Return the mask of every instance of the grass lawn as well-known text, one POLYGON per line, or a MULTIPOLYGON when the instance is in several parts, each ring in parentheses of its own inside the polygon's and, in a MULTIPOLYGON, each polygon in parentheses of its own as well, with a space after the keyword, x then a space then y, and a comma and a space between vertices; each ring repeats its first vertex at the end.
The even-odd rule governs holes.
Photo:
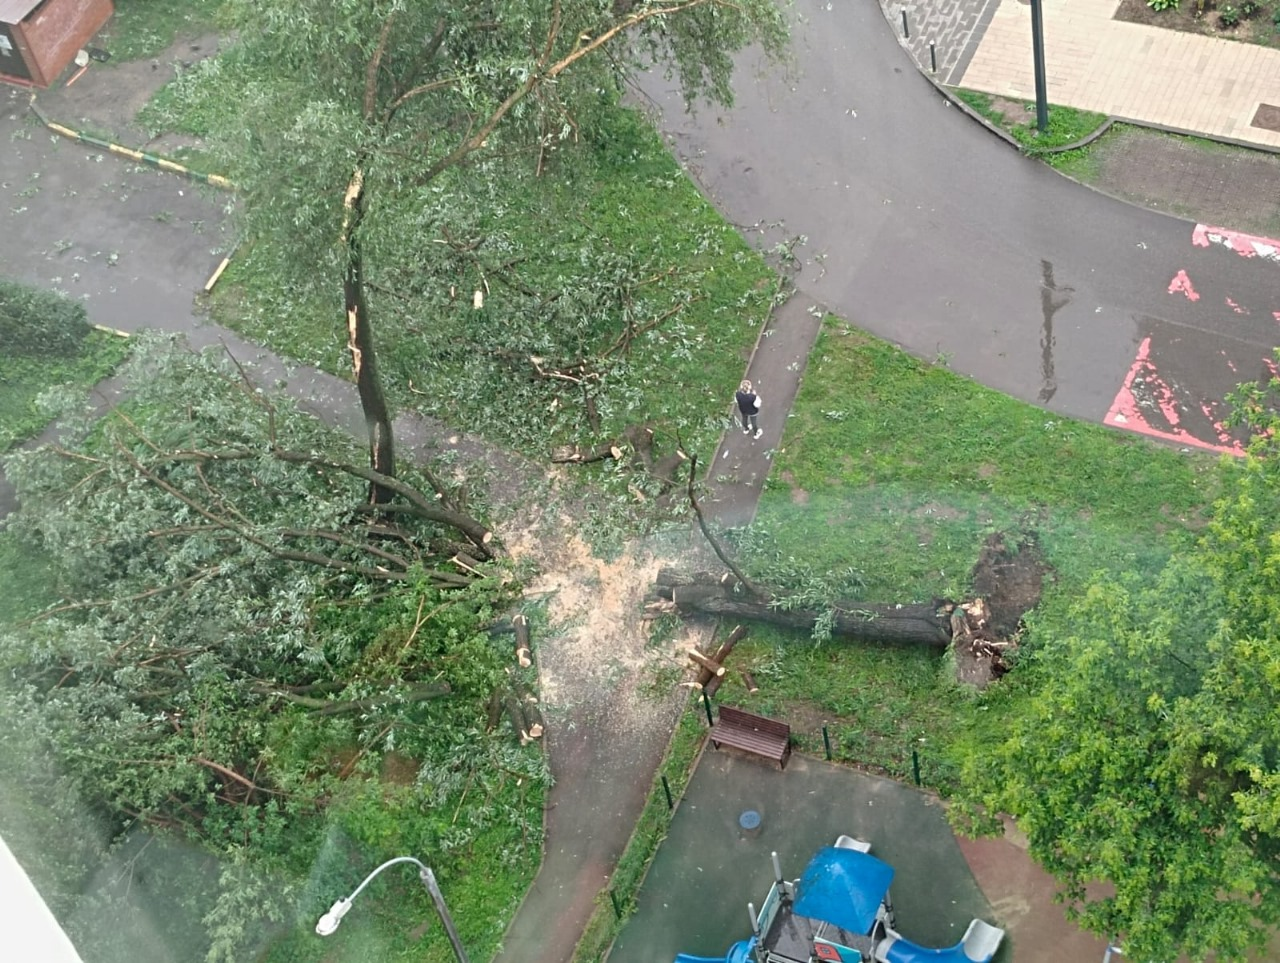
POLYGON ((982 92, 960 89, 953 92, 963 101, 998 128, 1011 134, 1028 154, 1036 154, 1076 142, 1099 128, 1107 119, 1106 115, 1058 105, 1048 105, 1048 126, 1042 134, 1038 129, 1034 102, 1021 102, 1025 113, 1020 113, 1017 121, 1012 121, 995 103, 1004 100, 982 92))
POLYGON ((217 12, 222 5, 222 0, 115 0, 115 12, 103 30, 94 40, 94 44, 109 51, 115 61, 129 61, 154 56, 167 48, 179 37, 194 37, 212 28, 217 12))
MULTIPOLYGON (((593 257, 651 279, 636 289, 646 302, 633 319, 638 328, 662 315, 669 304, 683 306, 636 340, 624 359, 607 373, 595 397, 601 428, 591 431, 582 415, 580 394, 555 381, 537 383, 528 364, 517 364, 470 345, 463 352, 447 348, 448 338, 489 340, 494 335, 467 330, 472 288, 486 288, 491 331, 517 323, 502 314, 507 290, 497 277, 461 273, 457 286, 466 304, 448 316, 427 310, 404 293, 419 279, 393 273, 403 268, 369 256, 370 300, 386 389, 397 407, 420 410, 490 439, 543 457, 551 444, 598 442, 637 422, 651 422, 669 442, 677 428, 687 450, 709 452, 719 437, 728 404, 776 289, 775 276, 707 203, 637 114, 618 110, 607 149, 588 149, 567 169, 542 178, 520 177, 507 187, 510 195, 486 214, 483 235, 512 253, 520 282, 542 292, 574 294, 593 257), (512 418, 512 405, 501 400, 507 389, 523 392, 521 406, 538 413, 537 419, 512 418), (423 380, 450 371, 449 390, 422 392, 423 380)), ((349 375, 339 278, 305 289, 288 281, 285 267, 272 253, 249 245, 233 260, 211 301, 214 319, 288 356, 349 375)), ((610 314, 613 326, 576 348, 589 358, 612 342, 623 326, 610 314)))
POLYGON ((36 401, 41 392, 58 385, 71 385, 86 390, 110 374, 128 353, 127 339, 94 330, 84 340, 81 351, 74 357, 33 357, 10 355, 0 365, 0 452, 6 451, 22 441, 36 435, 45 427, 47 419, 38 409, 36 401))
MULTIPOLYGON (((753 529, 743 544, 774 559, 803 561, 815 574, 849 570, 839 595, 874 602, 909 602, 964 595, 983 539, 995 531, 1033 532, 1054 574, 1023 638, 1024 657, 1061 628, 1066 605, 1098 571, 1153 571, 1197 529, 1215 488, 1214 458, 1181 453, 1095 425, 1072 421, 999 394, 940 367, 919 361, 830 317, 809 365, 753 529)), ((955 782, 957 740, 976 726, 996 724, 1001 711, 1013 711, 1018 672, 981 696, 955 686, 949 662, 931 653, 814 642, 760 629, 735 651, 734 662, 753 671, 761 692, 749 696, 736 673, 721 690, 721 700, 789 718, 804 749, 822 752, 821 726, 827 723, 835 757, 906 779, 912 772, 911 750, 918 751, 924 781, 945 790, 955 782)))

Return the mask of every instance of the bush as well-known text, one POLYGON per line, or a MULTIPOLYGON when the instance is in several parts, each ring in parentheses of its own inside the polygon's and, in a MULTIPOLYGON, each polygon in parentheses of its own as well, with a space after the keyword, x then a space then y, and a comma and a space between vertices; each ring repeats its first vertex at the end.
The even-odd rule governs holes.
POLYGON ((1263 8, 1259 0, 1245 0, 1241 4, 1240 9, 1240 13, 1243 19, 1252 19, 1263 8))
POLYGON ((1152 9, 1158 12, 1162 12, 1166 10, 1177 10, 1179 6, 1180 0, 1147 0, 1147 5, 1152 9))
POLYGON ((1240 23, 1241 17, 1241 11, 1232 5, 1228 4, 1222 8, 1219 14, 1219 24, 1224 29, 1228 29, 1235 28, 1240 23))
POLYGON ((83 306, 62 296, 28 287, 19 283, 0 279, 0 343, 7 353, 18 355, 71 357, 77 354, 90 329, 83 306))

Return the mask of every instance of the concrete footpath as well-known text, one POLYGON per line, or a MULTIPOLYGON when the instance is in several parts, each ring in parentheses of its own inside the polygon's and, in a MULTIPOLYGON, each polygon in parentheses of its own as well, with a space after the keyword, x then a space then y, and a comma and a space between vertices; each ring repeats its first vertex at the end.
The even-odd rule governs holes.
MULTIPOLYGON (((1049 103, 1104 113, 1115 118, 1272 150, 1280 150, 1280 49, 1113 19, 1119 0, 1043 0, 1046 77, 1049 103)), ((1035 99, 1030 4, 1024 0, 888 0, 881 9, 921 70, 942 83, 1018 99, 1035 99), (906 12, 909 37, 902 37, 902 14, 906 12), (935 72, 930 56, 929 43, 934 44, 935 72)))

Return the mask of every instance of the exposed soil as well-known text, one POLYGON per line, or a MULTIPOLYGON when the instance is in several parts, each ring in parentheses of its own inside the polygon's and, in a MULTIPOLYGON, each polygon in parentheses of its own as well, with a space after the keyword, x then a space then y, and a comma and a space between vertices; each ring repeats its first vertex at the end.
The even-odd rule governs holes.
POLYGON ((1276 236, 1280 231, 1280 155, 1227 145, 1209 146, 1197 139, 1125 125, 1116 125, 1089 149, 1097 170, 1093 176, 1083 172, 1078 176, 1106 192, 1139 205, 1211 225, 1223 226, 1263 236, 1276 236))
POLYGON ((1038 604, 1042 595, 1045 577, 1051 572, 1033 535, 1023 534, 1015 540, 998 531, 987 538, 971 574, 971 582, 975 595, 983 599, 991 613, 988 626, 992 633, 1002 640, 1017 640, 1025 614, 1038 604))
POLYGON ((1272 9, 1269 4, 1262 6, 1252 18, 1241 20, 1235 28, 1222 27, 1220 19, 1221 11, 1230 6, 1243 13, 1244 3, 1240 0, 1230 3, 1225 0, 1182 0, 1178 8, 1157 11, 1149 7, 1145 0, 1122 0, 1114 16, 1117 20, 1270 46, 1280 45, 1280 32, 1272 21, 1272 9))
POLYGON ((1051 572, 1033 535, 1025 534, 1014 538, 998 532, 987 537, 971 575, 973 594, 987 605, 987 619, 968 641, 955 640, 953 647, 958 681, 980 688, 984 687, 1004 672, 1001 654, 1016 646, 1024 615, 1037 605, 1042 595, 1045 579, 1051 572))

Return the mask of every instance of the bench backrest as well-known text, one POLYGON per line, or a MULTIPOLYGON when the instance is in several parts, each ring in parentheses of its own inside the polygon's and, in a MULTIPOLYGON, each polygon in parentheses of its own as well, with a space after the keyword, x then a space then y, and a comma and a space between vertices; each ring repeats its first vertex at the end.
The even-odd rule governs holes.
POLYGON ((730 706, 721 705, 718 714, 719 720, 727 725, 753 729, 770 734, 789 739, 791 726, 787 723, 765 717, 730 706))

